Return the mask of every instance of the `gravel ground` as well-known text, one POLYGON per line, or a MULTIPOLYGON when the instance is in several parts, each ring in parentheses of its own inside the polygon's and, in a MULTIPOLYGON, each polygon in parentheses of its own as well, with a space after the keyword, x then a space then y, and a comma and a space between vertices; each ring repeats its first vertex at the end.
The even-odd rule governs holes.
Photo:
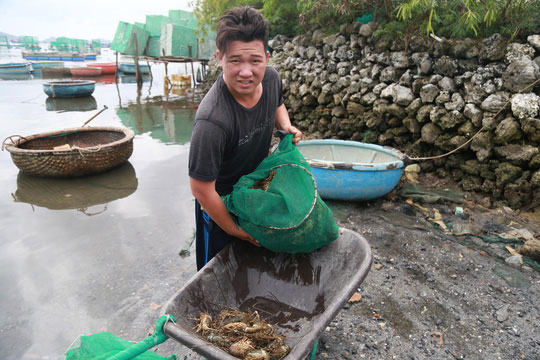
POLYGON ((480 236, 506 232, 510 227, 527 229, 538 238, 540 222, 538 214, 519 214, 509 209, 487 209, 477 204, 470 195, 462 206, 465 210, 465 216, 454 215, 456 203, 422 204, 426 210, 438 209, 444 222, 456 229, 465 222, 478 236, 456 236, 427 220, 427 212, 395 195, 369 203, 330 203, 341 226, 357 231, 367 239, 372 248, 374 260, 371 270, 358 292, 362 297, 361 301, 347 304, 326 330, 320 340, 317 358, 342 359, 540 359, 540 273, 529 266, 510 267, 503 260, 511 255, 502 243, 487 243, 480 236))
MULTIPOLYGON (((430 204, 408 203, 394 192, 385 197, 371 202, 327 202, 332 209, 339 225, 357 231, 369 241, 373 254, 373 266, 357 293, 362 300, 346 304, 320 338, 316 359, 540 359, 540 272, 527 265, 510 266, 504 261, 512 255, 505 247, 520 245, 500 242, 485 242, 490 236, 502 234, 512 229, 526 229, 540 239, 540 213, 520 213, 507 208, 488 209, 482 206, 487 201, 472 194, 465 194, 466 201, 461 204, 449 202, 430 204), (448 229, 444 229, 429 220, 434 218, 437 210, 448 229), (457 205, 463 207, 464 215, 455 215, 457 205)), ((171 340, 157 352, 164 354, 177 353, 180 359, 205 359, 171 340)), ((443 188, 449 184, 437 183, 438 189, 443 188)))

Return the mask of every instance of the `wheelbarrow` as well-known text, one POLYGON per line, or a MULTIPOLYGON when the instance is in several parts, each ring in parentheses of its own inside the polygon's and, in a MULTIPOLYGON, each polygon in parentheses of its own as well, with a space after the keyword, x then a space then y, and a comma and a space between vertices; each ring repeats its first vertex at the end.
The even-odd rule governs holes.
POLYGON ((340 229, 340 237, 330 244, 310 254, 293 254, 277 253, 240 241, 234 242, 224 249, 187 282, 167 303, 162 310, 162 315, 171 315, 178 321, 164 323, 163 332, 168 336, 208 359, 235 360, 236 358, 208 342, 196 333, 194 319, 199 317, 202 312, 215 316, 225 308, 235 308, 248 313, 257 311, 263 320, 273 325, 277 332, 285 336, 285 341, 292 351, 283 359, 289 360, 306 358, 314 348, 320 335, 343 307, 365 278, 371 266, 372 256, 369 244, 360 234, 347 229, 340 229))

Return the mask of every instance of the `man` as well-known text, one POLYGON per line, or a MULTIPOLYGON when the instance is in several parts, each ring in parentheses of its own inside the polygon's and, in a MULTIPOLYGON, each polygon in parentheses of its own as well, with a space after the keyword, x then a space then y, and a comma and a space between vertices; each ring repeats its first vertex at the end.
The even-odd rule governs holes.
POLYGON ((268 154, 274 127, 294 135, 293 140, 296 144, 301 139, 302 133, 291 124, 287 110, 283 102, 281 80, 276 70, 267 66, 269 54, 266 50, 268 41, 268 22, 258 11, 250 7, 243 7, 226 11, 218 21, 216 43, 217 47, 216 56, 222 72, 200 104, 195 119, 189 158, 189 174, 192 193, 196 199, 196 242, 197 264, 198 271, 214 256, 230 242, 236 239, 245 240, 259 247, 256 240, 236 224, 221 200, 221 196, 229 194, 241 176, 251 173, 268 154))

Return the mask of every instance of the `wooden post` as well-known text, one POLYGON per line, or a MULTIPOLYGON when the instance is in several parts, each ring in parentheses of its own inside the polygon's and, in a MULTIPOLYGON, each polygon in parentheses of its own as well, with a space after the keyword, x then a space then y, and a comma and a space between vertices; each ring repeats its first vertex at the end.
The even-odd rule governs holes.
POLYGON ((196 83, 196 82, 194 70, 193 63, 192 50, 192 46, 190 45, 188 46, 189 50, 189 53, 191 65, 192 75, 192 80, 194 87, 196 83))
POLYGON ((116 65, 115 80, 116 84, 118 81, 118 52, 116 52, 116 65))
POLYGON ((150 64, 148 60, 146 62, 149 70, 150 78, 150 82, 153 82, 153 76, 150 64))
POLYGON ((168 76, 168 63, 166 59, 165 58, 165 50, 163 49, 162 48, 163 60, 165 68, 165 72, 164 87, 168 88, 166 89, 169 90, 172 86, 172 84, 168 76))
POLYGON ((135 52, 136 52, 134 60, 135 64, 135 68, 137 85, 139 88, 142 84, 142 78, 139 67, 138 58, 138 48, 137 37, 135 33, 133 33, 133 36, 135 48, 135 52))

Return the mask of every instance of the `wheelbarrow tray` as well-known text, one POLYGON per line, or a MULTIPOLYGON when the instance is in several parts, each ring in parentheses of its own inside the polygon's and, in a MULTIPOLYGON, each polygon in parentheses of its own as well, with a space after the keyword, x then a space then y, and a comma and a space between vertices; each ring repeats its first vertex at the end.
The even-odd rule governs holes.
POLYGON ((356 232, 342 228, 338 239, 326 246, 309 254, 293 254, 277 253, 253 246, 246 242, 236 241, 224 249, 196 274, 168 302, 161 313, 174 315, 178 323, 167 323, 164 327, 165 334, 208 359, 237 359, 207 341, 195 332, 195 320, 203 312, 216 316, 223 308, 235 308, 250 313, 257 310, 263 320, 273 325, 277 332, 285 336, 285 340, 292 350, 284 359, 303 359, 308 355, 323 331, 343 307, 365 278, 371 266, 372 256, 370 247, 366 239, 356 232))

